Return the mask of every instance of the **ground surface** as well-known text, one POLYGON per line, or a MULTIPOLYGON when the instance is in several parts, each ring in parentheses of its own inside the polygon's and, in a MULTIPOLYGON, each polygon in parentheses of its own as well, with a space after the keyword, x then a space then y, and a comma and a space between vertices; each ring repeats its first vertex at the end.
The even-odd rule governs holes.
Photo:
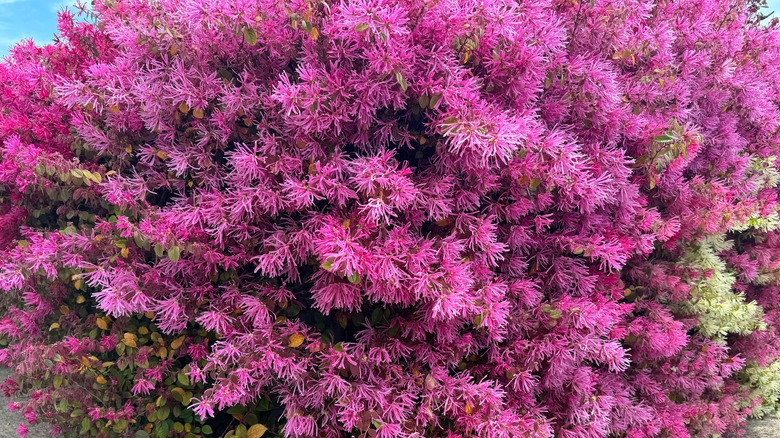
MULTIPOLYGON (((17 437, 17 428, 22 421, 23 423, 23 417, 20 412, 10 412, 7 405, 10 401, 17 400, 12 398, 4 398, 0 393, 0 438, 12 438, 17 437)), ((35 426, 28 426, 29 430, 27 438, 46 438, 51 437, 46 426, 40 424, 35 426)), ((9 370, 0 367, 0 380, 4 380, 9 373, 9 370)))
POLYGON ((756 420, 749 422, 746 438, 780 438, 780 419, 767 419, 763 420, 756 420))

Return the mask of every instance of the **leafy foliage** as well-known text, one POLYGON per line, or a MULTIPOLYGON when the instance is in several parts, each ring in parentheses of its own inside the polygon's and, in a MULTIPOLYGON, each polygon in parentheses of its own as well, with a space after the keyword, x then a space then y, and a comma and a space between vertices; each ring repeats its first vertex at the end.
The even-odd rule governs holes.
POLYGON ((777 411, 780 342, 776 307, 780 267, 778 182, 780 34, 753 0, 654 2, 640 0, 552 1, 376 0, 314 1, 97 0, 77 17, 62 11, 58 40, 44 48, 22 41, 0 66, 0 262, 2 362, 16 371, 2 389, 31 396, 20 408, 30 424, 46 417, 60 436, 134 437, 502 437, 711 436, 739 430, 746 416, 777 411))

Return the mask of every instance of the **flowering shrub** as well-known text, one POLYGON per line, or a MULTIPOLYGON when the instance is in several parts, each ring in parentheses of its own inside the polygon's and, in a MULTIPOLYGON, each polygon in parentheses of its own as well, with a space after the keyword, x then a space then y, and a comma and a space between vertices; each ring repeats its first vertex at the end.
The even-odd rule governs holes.
POLYGON ((27 393, 30 400, 15 405, 29 422, 50 421, 57 436, 250 437, 601 437, 710 436, 740 429, 746 416, 775 412, 780 394, 780 315, 776 304, 780 287, 779 149, 780 35, 774 23, 762 24, 758 4, 738 0, 654 2, 636 0, 556 1, 451 0, 239 1, 99 0, 78 18, 62 11, 55 43, 41 48, 24 41, 0 66, 0 263, 2 362, 16 372, 2 387, 7 394, 27 393))

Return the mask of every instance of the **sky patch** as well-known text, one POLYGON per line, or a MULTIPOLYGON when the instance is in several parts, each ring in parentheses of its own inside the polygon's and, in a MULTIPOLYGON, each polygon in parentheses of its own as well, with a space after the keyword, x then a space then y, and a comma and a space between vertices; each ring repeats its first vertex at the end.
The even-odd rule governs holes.
POLYGON ((10 48, 18 41, 31 38, 38 44, 43 44, 51 42, 56 32, 57 12, 72 4, 71 0, 0 0, 0 57, 8 54, 10 48))

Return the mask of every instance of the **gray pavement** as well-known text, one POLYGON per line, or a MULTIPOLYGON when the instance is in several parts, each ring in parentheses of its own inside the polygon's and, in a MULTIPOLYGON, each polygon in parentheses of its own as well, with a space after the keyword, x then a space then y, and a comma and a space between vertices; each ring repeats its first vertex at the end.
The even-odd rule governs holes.
MULTIPOLYGON (((14 438, 18 436, 17 429, 20 423, 24 422, 23 415, 19 412, 11 412, 8 408, 8 403, 12 401, 20 400, 20 398, 9 398, 3 397, 0 393, 0 438, 14 438)), ((44 424, 39 424, 34 426, 28 426, 29 432, 26 438, 50 438, 49 429, 44 424)), ((4 379, 10 374, 10 370, 4 368, 0 368, 0 380, 4 379)))
POLYGON ((772 418, 770 419, 752 420, 748 422, 746 438, 780 438, 780 419, 776 418, 772 418))

